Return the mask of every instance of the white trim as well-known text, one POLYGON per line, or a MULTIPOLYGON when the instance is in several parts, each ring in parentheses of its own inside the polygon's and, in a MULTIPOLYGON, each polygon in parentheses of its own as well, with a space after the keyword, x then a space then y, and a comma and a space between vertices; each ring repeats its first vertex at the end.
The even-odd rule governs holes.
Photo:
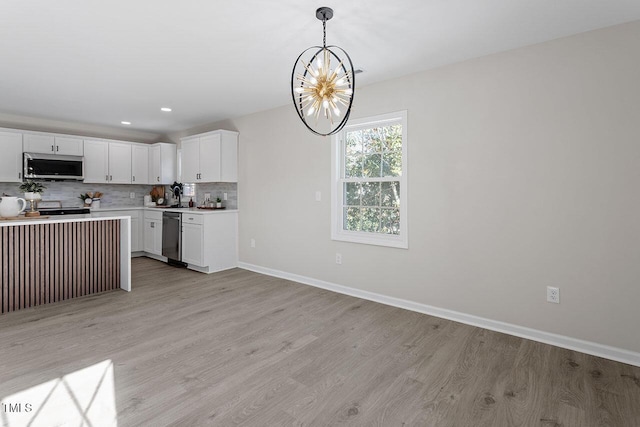
POLYGON ((244 269, 263 274, 288 280, 379 303, 454 321, 523 338, 620 362, 640 367, 640 353, 615 347, 538 330, 441 308, 340 285, 308 277, 242 262, 238 262, 238 267, 244 269))
MULTIPOLYGON (((408 137, 407 110, 403 110, 370 117, 350 120, 342 131, 332 136, 332 162, 331 233, 331 240, 391 247, 396 248, 408 249, 408 193, 407 184, 409 180, 407 176, 408 168, 408 137), (387 122, 394 123, 399 121, 402 125, 402 176, 393 179, 377 178, 372 178, 371 181, 400 181, 400 235, 389 235, 381 233, 372 233, 343 230, 343 189, 342 184, 344 180, 342 176, 344 168, 344 156, 342 152, 343 145, 341 140, 344 136, 345 130, 358 129, 383 125, 387 122)), ((361 182, 360 178, 353 182, 361 182)))

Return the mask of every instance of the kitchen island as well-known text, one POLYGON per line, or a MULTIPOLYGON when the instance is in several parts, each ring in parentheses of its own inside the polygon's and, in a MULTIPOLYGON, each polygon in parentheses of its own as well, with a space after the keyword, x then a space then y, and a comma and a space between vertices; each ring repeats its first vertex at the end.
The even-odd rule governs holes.
POLYGON ((58 219, 49 218, 0 221, 0 314, 44 304, 117 289, 131 291, 130 234, 130 218, 124 215, 100 218, 58 219))

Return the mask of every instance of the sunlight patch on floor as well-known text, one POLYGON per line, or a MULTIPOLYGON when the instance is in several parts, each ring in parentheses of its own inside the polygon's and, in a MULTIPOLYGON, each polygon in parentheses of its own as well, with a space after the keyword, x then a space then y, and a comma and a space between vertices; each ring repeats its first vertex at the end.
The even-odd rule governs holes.
POLYGON ((6 397, 0 397, 0 418, 2 427, 47 427, 56 426, 117 427, 117 413, 115 400, 114 377, 113 363, 110 359, 46 382, 6 397))

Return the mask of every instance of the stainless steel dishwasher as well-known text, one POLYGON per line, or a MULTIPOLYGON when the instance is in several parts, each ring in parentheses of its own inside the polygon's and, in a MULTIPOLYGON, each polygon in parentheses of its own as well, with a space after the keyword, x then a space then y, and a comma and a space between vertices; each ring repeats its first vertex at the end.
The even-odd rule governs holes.
POLYGON ((181 239, 182 225, 181 213, 164 211, 163 213, 162 232, 162 255, 168 259, 168 263, 177 266, 187 266, 182 261, 181 239))

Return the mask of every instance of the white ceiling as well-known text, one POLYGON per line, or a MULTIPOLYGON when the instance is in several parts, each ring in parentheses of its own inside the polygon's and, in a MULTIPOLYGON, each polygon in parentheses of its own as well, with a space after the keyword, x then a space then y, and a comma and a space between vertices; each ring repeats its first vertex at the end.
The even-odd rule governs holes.
POLYGON ((177 1, 155 0, 1 0, 0 5, 0 113, 80 123, 120 127, 122 119, 133 123, 127 128, 163 134, 284 105, 290 102, 290 74, 295 59, 304 48, 322 43, 322 24, 314 17, 317 6, 328 6, 334 9, 334 18, 327 23, 327 44, 338 44, 349 53, 356 67, 366 70, 356 78, 356 87, 471 58, 616 24, 640 19, 640 0, 347 0, 335 1, 299 0, 177 1), (174 108, 172 113, 161 113, 162 106, 174 108))

